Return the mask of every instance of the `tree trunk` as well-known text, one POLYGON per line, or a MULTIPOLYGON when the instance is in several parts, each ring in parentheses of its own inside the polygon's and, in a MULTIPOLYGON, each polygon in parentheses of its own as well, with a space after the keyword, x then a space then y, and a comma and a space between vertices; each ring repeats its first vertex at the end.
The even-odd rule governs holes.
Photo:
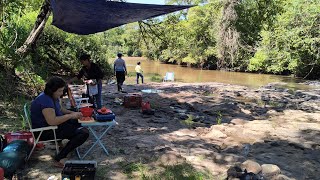
POLYGON ((35 48, 36 47, 36 43, 40 36, 51 13, 50 4, 49 0, 45 0, 42 5, 40 12, 38 15, 33 29, 30 33, 28 37, 22 46, 18 49, 17 49, 16 53, 20 54, 21 56, 25 56, 30 50, 35 48))

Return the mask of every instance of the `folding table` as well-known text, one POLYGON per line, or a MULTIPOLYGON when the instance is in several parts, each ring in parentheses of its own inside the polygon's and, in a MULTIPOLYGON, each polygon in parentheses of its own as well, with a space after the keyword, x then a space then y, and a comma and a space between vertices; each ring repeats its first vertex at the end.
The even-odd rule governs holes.
POLYGON ((111 121, 103 122, 95 122, 81 123, 83 127, 84 127, 88 128, 91 133, 94 137, 95 141, 96 140, 86 152, 85 152, 83 156, 81 156, 78 148, 76 148, 77 154, 79 158, 80 159, 84 159, 87 155, 88 153, 92 151, 92 150, 96 144, 99 144, 104 151, 107 155, 109 154, 107 149, 103 143, 102 144, 101 139, 105 136, 109 129, 110 129, 115 125, 118 123, 114 120, 111 121), (94 127, 105 127, 105 128, 101 134, 98 134, 94 129, 94 127))

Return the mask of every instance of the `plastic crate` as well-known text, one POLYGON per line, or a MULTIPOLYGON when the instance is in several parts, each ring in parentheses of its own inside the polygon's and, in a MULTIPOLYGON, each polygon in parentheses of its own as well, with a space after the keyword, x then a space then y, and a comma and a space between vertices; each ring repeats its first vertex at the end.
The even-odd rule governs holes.
POLYGON ((7 143, 9 143, 15 140, 24 140, 28 142, 28 144, 33 145, 34 141, 33 137, 31 132, 27 131, 21 131, 17 132, 13 132, 7 133, 4 135, 4 137, 7 143))
POLYGON ((97 163, 96 161, 78 160, 72 160, 70 161, 66 161, 66 162, 63 169, 61 174, 62 176, 62 180, 75 180, 80 178, 82 180, 94 180, 96 171, 97 163))

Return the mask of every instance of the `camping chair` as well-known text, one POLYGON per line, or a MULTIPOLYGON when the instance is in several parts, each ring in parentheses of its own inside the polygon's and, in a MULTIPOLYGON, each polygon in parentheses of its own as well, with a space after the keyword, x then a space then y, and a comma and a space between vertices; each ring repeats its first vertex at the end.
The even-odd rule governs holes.
POLYGON ((163 79, 163 82, 170 81, 174 81, 174 72, 167 72, 163 79))
POLYGON ((75 85, 72 85, 68 86, 68 92, 67 90, 68 97, 70 101, 71 106, 76 108, 77 112, 78 111, 83 107, 88 107, 93 105, 89 103, 89 98, 81 98, 79 97, 75 98, 71 89, 75 90, 80 88, 83 86, 75 85))
POLYGON ((32 128, 32 124, 30 116, 30 107, 29 103, 26 103, 24 106, 24 118, 28 125, 29 126, 29 130, 32 134, 34 140, 33 142, 33 146, 28 156, 27 160, 29 159, 33 152, 33 151, 38 143, 45 142, 55 142, 56 150, 57 154, 59 153, 58 142, 58 140, 62 140, 56 138, 56 134, 55 130, 59 127, 57 126, 51 126, 39 128, 32 128), (50 140, 42 141, 40 139, 41 136, 43 131, 47 131, 48 130, 52 130, 54 134, 54 139, 50 140), (36 138, 34 134, 36 132, 40 132, 37 138, 36 138))

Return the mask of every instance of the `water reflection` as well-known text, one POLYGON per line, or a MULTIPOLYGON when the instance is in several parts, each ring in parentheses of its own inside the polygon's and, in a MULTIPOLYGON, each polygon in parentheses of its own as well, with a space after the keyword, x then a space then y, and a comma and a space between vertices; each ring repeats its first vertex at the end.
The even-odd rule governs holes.
MULTIPOLYGON (((134 73, 137 62, 141 61, 141 66, 144 72, 145 82, 150 82, 150 78, 155 74, 159 74, 163 77, 167 72, 175 72, 175 81, 182 82, 187 82, 191 83, 196 82, 217 82, 231 84, 241 85, 251 87, 258 87, 266 85, 266 84, 279 82, 282 83, 286 83, 285 87, 292 89, 309 89, 310 86, 299 84, 298 83, 304 80, 286 76, 282 76, 262 74, 243 73, 237 72, 229 72, 221 71, 205 70, 183 67, 176 65, 167 64, 163 64, 159 62, 149 61, 145 58, 131 57, 123 57, 126 61, 128 72, 134 73)), ((135 76, 131 76, 126 79, 126 84, 135 84, 135 76)))

